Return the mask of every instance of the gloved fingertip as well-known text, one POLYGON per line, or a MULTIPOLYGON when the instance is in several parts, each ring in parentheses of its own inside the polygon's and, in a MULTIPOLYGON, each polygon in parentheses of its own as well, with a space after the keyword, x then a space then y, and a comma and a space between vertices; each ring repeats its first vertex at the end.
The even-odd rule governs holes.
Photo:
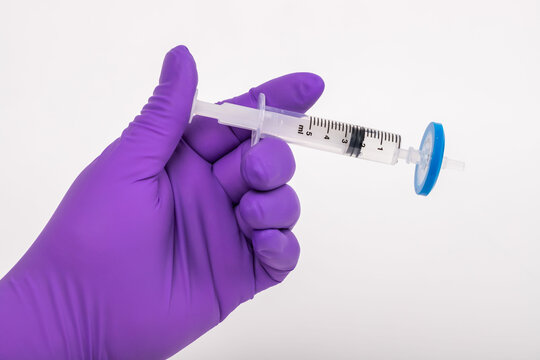
POLYGON ((244 157, 241 168, 242 175, 245 181, 253 188, 258 189, 260 185, 272 180, 271 178, 272 176, 266 168, 265 164, 255 155, 251 154, 248 154, 244 157))
POLYGON ((182 79, 182 84, 187 85, 187 83, 194 84, 196 88, 197 78, 197 73, 195 61, 193 57, 186 46, 180 45, 170 50, 166 55, 163 63, 161 75, 159 80, 160 84, 178 81, 180 76, 182 79))
POLYGON ((325 88, 325 84, 323 80, 319 75, 313 73, 305 72, 300 73, 296 73, 301 77, 301 81, 299 81, 299 92, 301 97, 306 100, 313 100, 313 105, 322 94, 325 88))
POLYGON ((190 53, 188 47, 184 45, 178 45, 170 50, 169 53, 190 53))
MULTIPOLYGON (((288 109, 295 111, 304 112, 313 106, 323 93, 325 85, 321 77, 313 73, 305 72, 297 72, 283 76, 292 87, 289 91, 288 109)), ((269 105, 273 105, 270 102, 269 105)))

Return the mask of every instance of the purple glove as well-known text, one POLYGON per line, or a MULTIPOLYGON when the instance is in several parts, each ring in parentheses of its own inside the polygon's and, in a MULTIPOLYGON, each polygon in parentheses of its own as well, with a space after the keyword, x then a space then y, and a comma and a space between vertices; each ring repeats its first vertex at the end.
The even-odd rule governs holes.
MULTIPOLYGON (((282 281, 295 266, 299 255, 299 244, 290 230, 298 219, 300 211, 299 201, 293 189, 285 184, 292 177, 295 167, 292 152, 285 142, 274 138, 263 139, 256 147, 250 147, 248 131, 219 126, 215 120, 199 117, 187 125, 198 78, 195 63, 187 48, 180 46, 170 51, 165 58, 159 84, 141 113, 113 143, 78 176, 44 230, 25 255, 0 282, 0 359, 163 359, 171 356, 220 322, 241 303, 252 298, 257 293, 282 281)), ((275 79, 228 101, 255 108, 259 92, 265 93, 268 105, 300 112, 306 111, 321 95, 325 84, 318 76, 307 73, 295 73, 275 79)))

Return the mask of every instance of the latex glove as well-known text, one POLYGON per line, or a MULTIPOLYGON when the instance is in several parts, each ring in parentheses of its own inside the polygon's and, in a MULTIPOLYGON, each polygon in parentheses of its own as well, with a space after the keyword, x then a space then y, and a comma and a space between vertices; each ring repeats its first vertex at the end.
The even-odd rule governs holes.
MULTIPOLYGON (((295 266, 299 255, 299 244, 290 230, 299 217, 299 201, 292 188, 284 184, 292 177, 295 167, 293 155, 285 142, 269 138, 250 148, 248 132, 221 126, 214 119, 197 118, 188 126, 188 120, 197 82, 195 62, 186 47, 176 47, 165 58, 159 84, 141 113, 113 143, 78 176, 44 230, 25 255, 0 282, 0 359, 161 359, 171 356, 223 320, 233 309, 259 292, 282 281, 295 266)), ((321 95, 324 85, 318 76, 307 73, 295 73, 273 80, 229 101, 255 108, 258 93, 264 92, 269 105, 299 112, 307 110, 321 95)))

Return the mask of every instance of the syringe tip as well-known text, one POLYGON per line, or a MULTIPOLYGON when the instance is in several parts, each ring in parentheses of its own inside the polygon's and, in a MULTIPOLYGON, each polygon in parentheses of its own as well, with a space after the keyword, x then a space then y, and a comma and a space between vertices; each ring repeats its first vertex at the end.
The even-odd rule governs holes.
POLYGON ((464 162, 444 157, 442 165, 443 170, 444 169, 449 169, 453 170, 464 171, 465 169, 465 164, 464 162))

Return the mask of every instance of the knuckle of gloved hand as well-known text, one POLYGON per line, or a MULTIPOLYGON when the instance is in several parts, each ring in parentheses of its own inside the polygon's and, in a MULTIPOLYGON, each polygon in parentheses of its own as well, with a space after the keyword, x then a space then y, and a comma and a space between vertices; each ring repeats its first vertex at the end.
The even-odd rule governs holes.
POLYGON ((267 232, 264 237, 256 239, 254 235, 254 247, 259 258, 264 264, 272 267, 273 271, 278 272, 283 272, 283 275, 293 270, 297 265, 300 254, 300 246, 294 235, 288 230, 263 230, 267 232))
POLYGON ((240 202, 240 211, 241 215, 245 222, 254 228, 257 228, 261 222, 265 217, 265 212, 262 205, 260 200, 255 193, 250 192, 243 196, 240 202))
POLYGON ((270 176, 264 160, 256 153, 252 152, 248 152, 244 157, 244 161, 242 163, 242 174, 246 182, 251 186, 257 188, 261 187, 265 187, 269 181, 270 176))
POLYGON ((277 254, 282 253, 285 248, 287 240, 285 236, 280 230, 274 229, 266 229, 262 230, 254 231, 252 239, 254 248, 259 255, 266 257, 271 257, 277 254))
POLYGON ((295 170, 295 164, 294 157, 290 148, 283 140, 276 138, 266 138, 254 147, 245 154, 242 168, 244 177, 250 185, 263 190, 269 190, 284 184, 292 178, 295 170))

